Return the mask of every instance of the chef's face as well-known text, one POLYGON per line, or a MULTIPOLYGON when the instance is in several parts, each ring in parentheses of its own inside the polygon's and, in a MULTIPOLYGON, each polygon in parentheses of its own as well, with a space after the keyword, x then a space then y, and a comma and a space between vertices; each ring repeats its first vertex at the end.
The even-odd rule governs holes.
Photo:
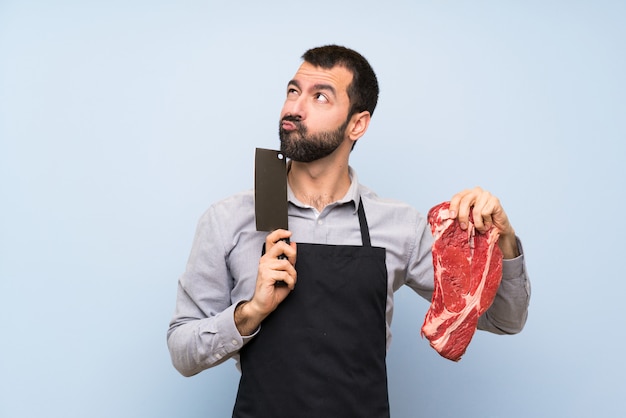
POLYGON ((281 143, 281 151, 289 158, 295 161, 310 162, 327 156, 334 152, 346 139, 346 129, 348 125, 350 104, 347 89, 352 80, 352 72, 341 66, 336 66, 330 69, 326 69, 304 62, 301 66, 292 80, 288 83, 286 99, 281 114, 279 129, 279 135, 281 143))

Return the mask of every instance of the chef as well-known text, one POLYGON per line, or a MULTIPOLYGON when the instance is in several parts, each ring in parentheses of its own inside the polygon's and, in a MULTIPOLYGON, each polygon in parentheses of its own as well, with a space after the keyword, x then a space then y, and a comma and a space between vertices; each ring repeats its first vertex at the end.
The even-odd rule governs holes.
MULTIPOLYGON (((357 141, 367 132, 378 98, 378 81, 368 61, 358 53, 342 46, 330 45, 307 50, 294 77, 287 83, 286 96, 279 123, 280 151, 288 158, 287 175, 289 228, 266 233, 255 230, 254 192, 241 192, 212 205, 200 219, 186 271, 179 280, 176 309, 168 331, 168 345, 175 368, 188 377, 235 357, 242 374, 232 416, 236 417, 389 417, 385 356, 389 345, 394 292, 406 284, 429 302, 433 292, 432 235, 422 214, 405 203, 381 198, 359 182, 356 172, 348 162, 357 141)), ((498 334, 513 334, 522 331, 527 315, 530 289, 520 242, 499 200, 486 190, 475 188, 459 192, 450 199, 450 214, 466 229, 471 210, 478 233, 497 227, 500 237, 498 243, 503 255, 503 274, 496 300, 478 324, 478 328, 498 334)), ((422 321, 416 320, 417 331, 422 321)))

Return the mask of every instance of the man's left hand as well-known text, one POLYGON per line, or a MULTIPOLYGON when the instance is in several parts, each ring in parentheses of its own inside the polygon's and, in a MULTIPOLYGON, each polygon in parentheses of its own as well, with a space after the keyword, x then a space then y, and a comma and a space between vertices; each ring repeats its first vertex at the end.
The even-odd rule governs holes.
POLYGON ((457 218, 462 229, 466 229, 469 224, 469 215, 471 211, 475 228, 482 234, 493 227, 497 228, 500 235, 498 243, 505 259, 516 258, 519 254, 515 232, 498 198, 487 191, 479 187, 465 190, 454 195, 450 201, 450 218, 457 218))

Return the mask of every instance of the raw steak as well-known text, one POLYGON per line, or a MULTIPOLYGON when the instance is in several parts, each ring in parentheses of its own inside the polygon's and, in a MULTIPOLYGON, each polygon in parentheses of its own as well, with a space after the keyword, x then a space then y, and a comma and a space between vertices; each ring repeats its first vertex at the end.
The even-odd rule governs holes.
POLYGON ((501 280, 502 272, 502 255, 497 243, 499 232, 494 228, 483 234, 476 233, 471 215, 469 228, 461 230, 458 220, 449 219, 449 202, 444 202, 429 210, 428 219, 435 240, 432 249, 434 272, 434 291, 431 304, 422 327, 422 335, 430 341, 430 345, 442 356, 457 362, 465 352, 476 330, 478 318, 488 309, 494 299, 501 280))

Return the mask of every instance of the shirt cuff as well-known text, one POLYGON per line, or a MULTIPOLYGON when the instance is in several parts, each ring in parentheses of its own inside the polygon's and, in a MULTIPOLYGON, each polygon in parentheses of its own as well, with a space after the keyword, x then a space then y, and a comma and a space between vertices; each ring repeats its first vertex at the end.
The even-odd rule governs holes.
POLYGON ((238 303, 232 305, 214 317, 214 321, 208 322, 206 326, 200 328, 198 332, 205 333, 203 332, 215 334, 217 338, 211 354, 211 361, 216 363, 224 360, 230 357, 237 352, 258 333, 258 330, 250 336, 242 337, 236 327, 234 319, 234 311, 238 303))

